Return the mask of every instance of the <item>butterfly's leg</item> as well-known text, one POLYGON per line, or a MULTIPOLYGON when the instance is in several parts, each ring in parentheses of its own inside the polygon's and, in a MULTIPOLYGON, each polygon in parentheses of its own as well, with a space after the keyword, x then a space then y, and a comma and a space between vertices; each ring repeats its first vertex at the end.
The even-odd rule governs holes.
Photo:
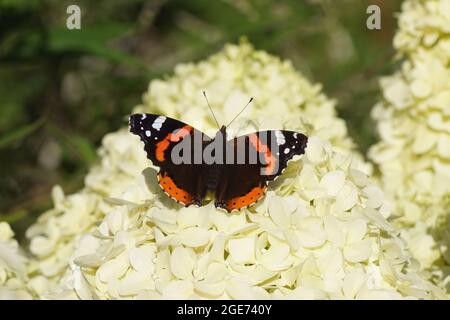
POLYGON ((227 185, 228 187, 227 179, 224 179, 224 183, 221 184, 219 183, 216 190, 215 199, 215 207, 218 208, 225 208, 226 206, 226 202, 224 198, 226 193, 227 185))
POLYGON ((197 182, 197 189, 193 204, 194 205, 200 207, 202 204, 203 200, 205 197, 207 191, 206 186, 206 185, 203 180, 204 179, 203 175, 200 175, 197 182))

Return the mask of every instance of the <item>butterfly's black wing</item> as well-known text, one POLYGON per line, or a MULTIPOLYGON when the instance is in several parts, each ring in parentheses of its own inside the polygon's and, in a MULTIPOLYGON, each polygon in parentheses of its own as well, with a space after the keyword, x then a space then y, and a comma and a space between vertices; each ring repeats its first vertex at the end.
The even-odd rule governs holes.
POLYGON ((280 175, 287 166, 288 162, 296 155, 300 155, 304 153, 307 143, 307 137, 300 133, 292 131, 280 130, 271 130, 267 131, 262 131, 243 136, 238 137, 228 142, 231 143, 235 151, 234 158, 238 165, 225 165, 224 181, 216 192, 216 206, 226 209, 228 211, 238 210, 251 205, 260 199, 265 194, 268 182, 273 180, 280 175), (245 154, 243 162, 242 154, 243 150, 245 154))
MULTIPOLYGON (((259 142, 254 137, 252 141, 257 141, 259 145, 258 150, 260 157, 264 158, 264 154, 268 158, 270 158, 269 151, 272 158, 273 159, 263 166, 261 173, 262 173, 261 177, 266 181, 271 181, 278 177, 286 168, 289 160, 290 160, 295 156, 304 154, 308 139, 306 135, 298 132, 285 130, 271 130, 267 131, 256 132, 259 142)), ((256 143, 251 141, 252 146, 256 145, 256 143)))
POLYGON ((129 120, 130 132, 139 136, 144 143, 147 156, 152 162, 156 166, 160 167, 158 178, 159 184, 166 194, 175 200, 187 206, 194 204, 200 204, 206 192, 204 185, 203 165, 195 163, 194 159, 198 158, 198 154, 203 152, 203 146, 208 143, 211 139, 200 131, 180 121, 160 115, 150 114, 132 114, 129 120), (190 150, 190 157, 186 151, 190 150))

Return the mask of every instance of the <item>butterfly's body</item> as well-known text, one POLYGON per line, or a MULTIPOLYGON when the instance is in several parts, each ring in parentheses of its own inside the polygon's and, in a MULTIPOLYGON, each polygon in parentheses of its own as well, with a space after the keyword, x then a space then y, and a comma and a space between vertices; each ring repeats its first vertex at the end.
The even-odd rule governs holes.
POLYGON ((196 129, 177 120, 153 114, 135 114, 130 117, 130 132, 139 135, 144 143, 148 158, 159 168, 158 180, 161 187, 167 195, 186 206, 193 205, 201 206, 208 192, 212 192, 215 197, 215 207, 224 209, 229 212, 250 206, 263 197, 266 191, 268 182, 273 180, 281 174, 287 163, 293 156, 303 154, 307 141, 307 137, 298 132, 275 130, 263 131, 227 140, 226 126, 222 126, 213 139, 196 129), (177 157, 182 158, 187 161, 181 162, 177 157))

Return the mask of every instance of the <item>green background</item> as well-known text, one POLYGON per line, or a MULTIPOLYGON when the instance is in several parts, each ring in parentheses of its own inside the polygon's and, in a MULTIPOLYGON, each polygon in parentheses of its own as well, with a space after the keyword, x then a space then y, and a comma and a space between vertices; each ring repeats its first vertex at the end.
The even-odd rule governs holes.
POLYGON ((140 100, 150 80, 170 74, 177 63, 201 60, 218 51, 227 42, 237 42, 242 35, 257 47, 291 61, 310 81, 322 83, 327 96, 337 99, 339 116, 346 120, 351 135, 363 153, 376 139, 374 125, 370 118, 370 109, 379 98, 378 77, 396 69, 392 39, 396 26, 395 14, 400 8, 400 1, 330 0, 286 0, 282 1, 256 0, 241 1, 235 0, 120 0, 80 1, 0 0, 0 220, 9 221, 22 240, 24 229, 31 224, 41 212, 52 206, 49 193, 53 184, 60 184, 68 194, 82 188, 84 175, 97 158, 96 150, 105 134, 126 125, 126 117, 140 100), (66 30, 66 7, 71 4, 79 5, 82 13, 81 30, 66 30), (376 3, 381 9, 381 30, 366 29, 367 6, 376 3))

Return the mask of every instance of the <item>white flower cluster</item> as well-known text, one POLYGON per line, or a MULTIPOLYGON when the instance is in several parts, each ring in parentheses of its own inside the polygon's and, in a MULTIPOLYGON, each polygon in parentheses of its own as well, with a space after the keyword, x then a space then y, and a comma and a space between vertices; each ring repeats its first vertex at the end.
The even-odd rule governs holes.
MULTIPOLYGON (((337 118, 334 103, 326 98, 319 85, 312 85, 294 69, 289 61, 283 61, 262 51, 257 51, 249 44, 244 42, 239 45, 227 45, 224 50, 206 60, 196 64, 182 64, 177 66, 173 77, 166 80, 155 80, 150 83, 149 90, 144 96, 144 105, 137 107, 135 111, 141 111, 165 114, 182 120, 208 132, 214 130, 215 126, 201 91, 206 90, 219 119, 225 123, 244 106, 250 96, 255 96, 254 103, 242 114, 241 119, 248 115, 265 114, 263 126, 278 129, 281 120, 296 123, 304 119, 310 123, 318 135, 325 139, 329 139, 337 150, 347 151, 353 149, 353 144, 347 135, 345 124, 342 119, 337 118)), ((36 256, 40 273, 57 282, 68 268, 68 257, 73 253, 74 243, 78 236, 90 230, 95 224, 110 208, 100 200, 105 197, 115 197, 122 193, 123 187, 131 184, 144 168, 150 165, 142 146, 127 130, 123 129, 105 136, 100 153, 100 163, 91 170, 85 180, 85 189, 79 193, 66 197, 58 186, 53 192, 54 208, 40 217, 37 223, 30 228, 27 234, 31 241, 30 251, 36 256)), ((362 162, 360 156, 355 153, 361 168, 366 172, 370 172, 370 167, 362 162)))
POLYGON ((450 0, 408 0, 403 3, 402 12, 399 17, 400 29, 395 37, 394 44, 399 53, 405 58, 400 71, 381 80, 384 99, 373 108, 373 117, 377 122, 381 141, 371 148, 369 156, 378 166, 384 191, 393 197, 396 204, 396 213, 402 216, 398 220, 399 227, 406 228, 403 234, 414 256, 420 261, 422 268, 432 271, 441 279, 437 281, 450 292, 450 278, 445 279, 450 273, 450 235, 448 230, 450 213, 450 39, 450 0))
POLYGON ((100 164, 91 169, 85 180, 86 187, 81 191, 67 197, 59 186, 54 187, 52 193, 54 208, 43 214, 38 218, 37 222, 28 229, 26 234, 30 241, 29 250, 35 257, 33 265, 36 270, 37 278, 33 277, 32 281, 38 280, 39 285, 33 289, 40 294, 45 292, 51 286, 47 281, 58 282, 68 268, 68 262, 74 251, 76 242, 81 235, 91 230, 100 219, 110 210, 111 206, 103 201, 104 197, 114 197, 123 193, 123 186, 130 185, 141 172, 149 163, 140 142, 130 139, 130 135, 126 129, 106 135, 103 141, 103 146, 100 151, 100 164), (48 280, 43 282, 41 276, 48 280))
POLYGON ((443 298, 443 294, 420 276, 396 230, 386 221, 390 209, 383 199, 383 192, 362 172, 352 167, 351 156, 334 152, 329 142, 314 136, 309 139, 306 155, 292 162, 282 177, 272 184, 266 197, 255 206, 235 214, 229 214, 216 210, 212 203, 200 208, 185 208, 167 198, 158 188, 154 169, 147 169, 128 186, 120 197, 109 201, 116 204, 95 229, 80 238, 70 264, 70 270, 63 280, 63 285, 47 297, 52 298, 60 297, 90 299, 180 299, 270 299, 355 299, 443 298))
POLYGON ((26 284, 28 279, 27 276, 28 261, 25 256, 21 253, 17 242, 13 238, 14 234, 9 225, 5 222, 0 222, 0 300, 7 299, 31 299, 32 296, 28 289, 26 284))
POLYGON ((31 239, 29 249, 39 262, 36 264, 37 274, 41 275, 48 279, 59 279, 65 271, 67 267, 67 262, 73 251, 73 240, 86 231, 97 221, 99 216, 98 211, 100 210, 97 205, 100 198, 94 194, 89 193, 85 191, 66 197, 60 187, 56 185, 52 192, 54 208, 43 214, 38 218, 37 222, 28 229, 26 235, 31 239))
POLYGON ((336 117, 334 104, 320 92, 320 87, 311 85, 287 62, 254 49, 245 42, 238 45, 228 45, 223 51, 200 63, 179 65, 170 79, 152 81, 142 104, 135 111, 159 113, 181 119, 208 133, 213 132, 215 126, 201 93, 206 91, 220 121, 226 124, 244 105, 251 95, 256 100, 229 129, 233 135, 265 128, 287 128, 304 132, 310 136, 306 154, 292 162, 281 177, 270 185, 267 196, 255 206, 235 214, 218 211, 210 204, 200 208, 184 208, 164 196, 156 182, 156 171, 150 166, 139 138, 123 129, 104 138, 99 165, 93 168, 86 178, 86 186, 81 192, 66 197, 58 187, 53 192, 55 208, 44 214, 27 234, 31 241, 30 251, 36 256, 32 266, 32 289, 39 298, 122 299, 143 298, 311 298, 351 299, 443 298, 442 293, 422 276, 395 228, 386 220, 390 215, 390 207, 384 200, 383 193, 364 172, 370 172, 370 168, 359 160, 342 120, 336 117))

